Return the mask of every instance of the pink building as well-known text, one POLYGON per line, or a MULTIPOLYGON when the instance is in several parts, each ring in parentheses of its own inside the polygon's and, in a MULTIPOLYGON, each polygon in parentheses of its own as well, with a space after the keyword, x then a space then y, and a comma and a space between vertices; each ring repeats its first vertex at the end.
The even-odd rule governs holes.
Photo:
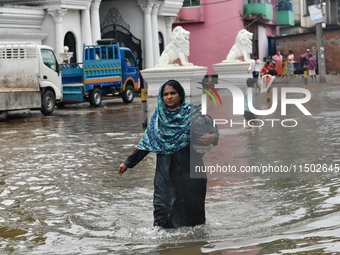
POLYGON ((174 27, 179 25, 190 32, 190 52, 189 61, 196 65, 208 67, 207 75, 215 75, 216 73, 212 67, 213 64, 219 63, 225 59, 234 43, 238 31, 244 28, 253 33, 253 53, 257 53, 261 59, 268 56, 275 54, 275 46, 270 38, 279 34, 279 26, 290 26, 294 24, 294 17, 288 1, 283 0, 279 1, 271 0, 232 0, 228 1, 222 0, 184 0, 183 6, 177 16, 173 25, 174 27))

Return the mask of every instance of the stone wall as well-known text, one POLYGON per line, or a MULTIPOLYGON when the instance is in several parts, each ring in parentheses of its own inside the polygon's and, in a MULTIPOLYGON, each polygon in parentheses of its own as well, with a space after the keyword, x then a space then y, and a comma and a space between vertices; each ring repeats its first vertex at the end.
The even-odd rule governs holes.
MULTIPOLYGON (((292 50, 296 60, 298 61, 301 55, 305 53, 306 49, 312 50, 313 46, 317 47, 316 39, 316 35, 314 31, 310 33, 282 36, 276 38, 276 47, 286 58, 286 53, 288 53, 288 50, 292 50)), ((338 28, 327 28, 323 30, 323 35, 325 51, 325 56, 326 72, 332 74, 340 73, 340 27, 338 28)))

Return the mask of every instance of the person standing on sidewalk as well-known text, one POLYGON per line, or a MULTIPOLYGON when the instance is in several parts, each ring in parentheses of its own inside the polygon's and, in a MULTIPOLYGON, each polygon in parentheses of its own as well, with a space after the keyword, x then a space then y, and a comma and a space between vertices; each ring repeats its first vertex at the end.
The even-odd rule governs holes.
POLYGON ((283 57, 280 52, 281 51, 277 51, 276 56, 275 54, 272 58, 275 62, 275 70, 277 74, 277 76, 282 76, 283 59, 283 57))
POLYGON ((310 49, 307 49, 305 53, 301 55, 301 58, 304 59, 308 60, 309 56, 311 52, 310 53, 310 49))
POLYGON ((288 63, 286 73, 287 71, 287 76, 290 77, 288 76, 294 77, 294 55, 292 50, 289 50, 289 55, 288 53, 287 59, 288 63))
MULTIPOLYGON (((151 116, 143 137, 138 144, 136 149, 118 168, 118 174, 121 176, 128 168, 132 168, 142 160, 149 152, 153 152, 157 154, 156 170, 154 180, 154 197, 153 201, 154 209, 154 226, 158 226, 164 228, 175 228, 185 226, 192 226, 205 224, 205 203, 207 179, 205 175, 201 178, 190 178, 190 171, 195 171, 195 166, 203 166, 203 154, 196 152, 190 140, 190 126, 194 113, 198 114, 197 107, 185 101, 185 93, 183 88, 179 82, 175 80, 169 80, 160 87, 156 107, 151 116), (195 165, 189 163, 194 161, 195 165)), ((206 145, 217 145, 219 136, 217 127, 212 127, 212 132, 203 135, 199 137, 199 143, 206 145)))
POLYGON ((312 79, 313 81, 314 77, 316 81, 316 60, 314 56, 313 56, 311 52, 309 55, 308 62, 308 71, 309 75, 312 79))
POLYGON ((305 53, 301 55, 300 60, 300 64, 303 71, 303 72, 308 71, 308 60, 310 55, 310 51, 308 48, 305 53))

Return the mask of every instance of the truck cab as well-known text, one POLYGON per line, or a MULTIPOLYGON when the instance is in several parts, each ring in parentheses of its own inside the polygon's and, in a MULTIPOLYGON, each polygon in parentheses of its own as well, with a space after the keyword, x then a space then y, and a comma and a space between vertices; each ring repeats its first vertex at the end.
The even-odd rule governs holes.
POLYGON ((48 115, 52 114, 55 108, 55 104, 62 99, 61 84, 61 77, 56 56, 52 48, 45 45, 38 45, 32 42, 6 43, 0 43, 0 120, 6 120, 9 111, 24 110, 40 110, 44 115, 48 115))
POLYGON ((123 56, 124 60, 123 62, 122 60, 123 80, 127 81, 132 78, 131 82, 125 85, 130 85, 131 87, 130 89, 125 87, 125 94, 122 100, 126 103, 132 102, 134 95, 134 91, 138 89, 139 85, 139 75, 138 62, 129 48, 124 47, 120 47, 121 56, 123 56), (133 82, 133 81, 137 81, 138 85, 133 87, 133 91, 131 86, 133 82))
POLYGON ((42 76, 40 87, 43 89, 48 88, 52 88, 55 94, 55 98, 56 102, 58 102, 62 100, 61 82, 61 77, 58 60, 52 48, 48 46, 44 45, 37 45, 40 50, 41 57, 43 64, 42 66, 41 64, 41 70, 42 76))

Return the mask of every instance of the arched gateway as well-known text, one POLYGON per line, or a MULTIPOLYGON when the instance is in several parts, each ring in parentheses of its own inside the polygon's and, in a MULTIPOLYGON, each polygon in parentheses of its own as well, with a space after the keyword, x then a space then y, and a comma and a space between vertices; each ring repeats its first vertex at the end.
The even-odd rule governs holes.
POLYGON ((128 30, 122 26, 117 24, 113 24, 102 28, 101 31, 101 38, 104 39, 110 38, 114 38, 116 42, 119 42, 120 46, 130 48, 131 50, 139 61, 139 69, 142 70, 142 57, 141 44, 141 40, 137 38, 128 30))
POLYGON ((130 31, 130 26, 124 21, 117 8, 111 8, 108 13, 104 20, 101 24, 101 38, 104 39, 110 38, 114 38, 116 42, 119 42, 120 46, 130 48, 135 55, 135 56, 139 61, 139 69, 141 70, 143 69, 142 62, 142 57, 141 40, 135 37, 130 31))

